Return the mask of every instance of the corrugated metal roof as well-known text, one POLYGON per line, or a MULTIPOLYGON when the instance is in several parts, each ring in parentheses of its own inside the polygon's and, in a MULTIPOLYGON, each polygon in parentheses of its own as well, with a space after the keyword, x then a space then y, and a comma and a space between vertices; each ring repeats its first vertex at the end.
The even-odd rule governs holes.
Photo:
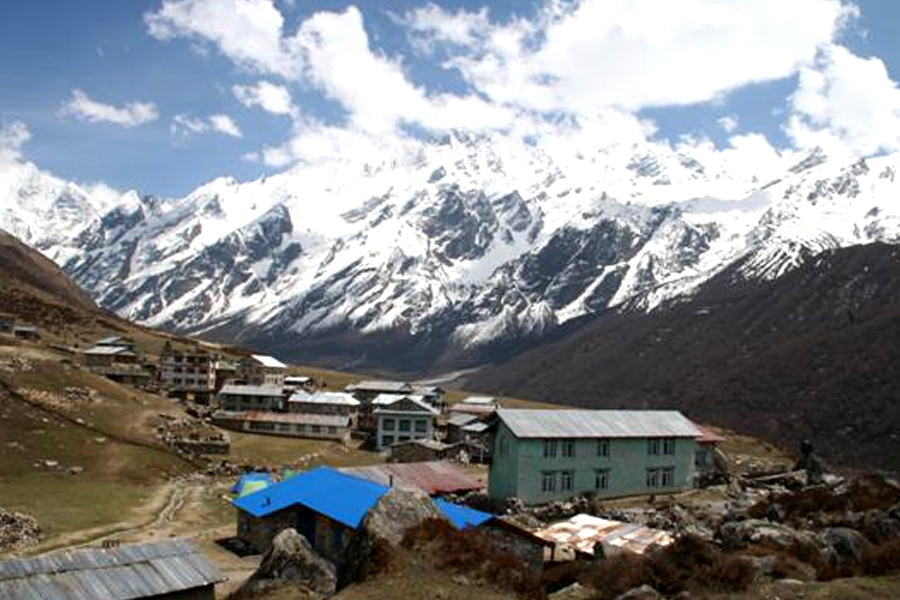
POLYGON ((467 405, 496 406, 497 402, 494 397, 482 396, 470 396, 463 399, 461 403, 467 405))
POLYGON ((269 368, 277 368, 282 369, 286 368, 286 365, 277 359, 271 356, 265 355, 252 355, 252 358, 257 362, 263 366, 269 368))
POLYGON ((390 463, 361 467, 352 467, 340 469, 342 473, 348 473, 387 486, 392 479, 395 486, 407 489, 418 489, 429 495, 443 494, 483 489, 484 483, 456 464, 446 461, 425 461, 427 462, 390 463))
POLYGON ((412 391, 412 387, 409 383, 381 380, 365 380, 348 386, 348 389, 353 390, 392 393, 408 393, 412 391))
POLYGON ((289 398, 288 402, 295 403, 307 403, 327 405, 359 406, 360 402, 349 393, 337 392, 319 392, 311 394, 303 391, 298 391, 289 398))
POLYGON ((464 413, 454 413, 456 414, 451 414, 448 420, 448 424, 454 426, 461 427, 468 424, 478 420, 478 416, 470 414, 464 413))
POLYGON ((696 438, 702 434, 694 424, 678 411, 646 410, 550 410, 528 409, 501 409, 497 413, 499 417, 509 428, 516 437, 523 438, 630 438, 657 437, 685 437, 696 438))
POLYGON ((664 546, 672 543, 673 539, 667 532, 637 524, 633 524, 604 519, 585 514, 579 514, 566 521, 559 522, 534 533, 537 537, 592 556, 595 544, 600 543, 607 549, 622 549, 641 554, 653 545, 664 546))
POLYGON ((225 580, 221 573, 188 542, 182 539, 170 539, 165 541, 122 545, 115 548, 83 548, 0 562, 0 600, 127 600, 162 595, 211 585, 225 580))
MULTIPOLYGON (((326 467, 318 467, 272 485, 265 489, 231 501, 235 507, 257 517, 262 517, 295 505, 301 505, 353 529, 357 528, 367 512, 387 490, 387 486, 326 467)), ((458 529, 490 519, 491 515, 462 507, 448 508, 446 502, 438 507, 458 529)))
POLYGON ((374 413, 385 412, 399 412, 399 409, 394 408, 394 405, 402 401, 407 400, 422 410, 422 412, 427 412, 434 415, 440 414, 440 411, 426 402, 422 396, 412 395, 403 395, 381 394, 372 401, 372 405, 377 407, 374 413))
POLYGON ((451 406, 449 410, 451 414, 455 413, 462 414, 488 415, 493 413, 498 409, 493 405, 474 404, 456 403, 451 406))
POLYGON ((127 348, 123 346, 98 345, 85 350, 83 353, 87 355, 101 356, 108 355, 118 355, 137 356, 127 348))
POLYGON ((255 411, 229 411, 219 410, 212 414, 213 419, 234 420, 239 420, 259 422, 317 425, 341 427, 347 427, 350 423, 350 417, 346 415, 333 415, 313 413, 282 413, 255 411))
POLYGON ((283 392, 282 387, 275 385, 249 385, 227 384, 222 387, 219 393, 223 395, 269 396, 282 396, 283 392))

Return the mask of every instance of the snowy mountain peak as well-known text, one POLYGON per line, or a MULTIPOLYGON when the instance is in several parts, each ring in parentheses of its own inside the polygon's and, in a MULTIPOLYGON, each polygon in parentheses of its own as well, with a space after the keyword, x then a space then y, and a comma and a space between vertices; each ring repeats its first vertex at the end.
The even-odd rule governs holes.
POLYGON ((761 173, 695 147, 642 146, 541 148, 495 136, 473 136, 454 132, 409 154, 385 157, 378 163, 351 160, 301 167, 246 183, 223 177, 207 183, 182 199, 162 199, 129 193, 111 203, 98 202, 85 191, 21 164, 13 177, 3 176, 1 224, 56 259, 103 305, 127 317, 155 325, 301 353, 305 347, 376 362, 363 346, 340 345, 334 340, 387 339, 395 332, 409 332, 425 346, 422 361, 444 356, 453 365, 484 348, 535 338, 574 318, 624 304, 647 309, 689 293, 729 265, 739 263, 742 277, 776 278, 823 249, 875 241, 900 242, 900 206, 896 203, 898 156, 831 160, 820 150, 761 173))

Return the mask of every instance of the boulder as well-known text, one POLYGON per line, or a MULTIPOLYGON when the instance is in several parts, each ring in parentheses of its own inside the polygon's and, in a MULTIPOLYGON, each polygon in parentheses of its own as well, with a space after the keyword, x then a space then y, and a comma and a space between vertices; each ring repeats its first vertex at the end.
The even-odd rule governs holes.
POLYGON ((356 533, 347 548, 339 565, 339 575, 338 582, 340 587, 365 579, 385 568, 390 561, 391 547, 399 544, 409 529, 429 519, 447 520, 428 496, 418 490, 406 490, 392 487, 371 507, 362 520, 356 533))
POLYGON ((867 543, 867 541, 863 535, 857 531, 853 529, 841 527, 827 529, 821 533, 821 537, 824 542, 834 550, 838 562, 843 563, 859 563, 862 558, 863 550, 867 543))
POLYGON ((726 550, 734 550, 743 548, 749 545, 760 545, 774 549, 791 551, 798 554, 798 558, 817 561, 828 560, 821 539, 811 532, 795 529, 786 525, 758 519, 748 519, 743 521, 734 521, 725 523, 719 530, 719 536, 726 550))
POLYGON ((242 592, 251 594, 261 592, 268 589, 292 586, 301 586, 323 596, 333 595, 337 588, 337 577, 334 565, 316 553, 306 538, 293 529, 286 529, 276 536, 270 548, 263 557, 257 570, 241 588, 242 592))
POLYGON ((655 589, 648 585, 645 584, 639 587, 634 588, 616 597, 615 600, 661 600, 664 598, 655 589))
POLYGON ((596 597, 596 591, 586 588, 577 582, 548 595, 548 600, 588 600, 596 597))

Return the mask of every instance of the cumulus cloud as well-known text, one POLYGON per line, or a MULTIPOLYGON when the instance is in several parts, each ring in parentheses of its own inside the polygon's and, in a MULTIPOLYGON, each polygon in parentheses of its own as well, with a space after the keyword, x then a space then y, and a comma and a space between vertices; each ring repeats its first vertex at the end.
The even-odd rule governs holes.
POLYGON ((177 114, 172 120, 170 127, 170 131, 173 136, 180 138, 185 138, 195 134, 200 134, 212 131, 238 138, 242 137, 242 133, 239 128, 229 115, 221 114, 216 114, 212 115, 207 118, 196 117, 186 114, 177 114))
POLYGON ((164 0, 159 9, 145 14, 144 19, 150 34, 160 40, 170 40, 176 38, 186 38, 193 41, 212 44, 223 54, 241 66, 261 72, 293 77, 299 72, 301 64, 289 40, 283 38, 284 18, 271 0, 164 0))
POLYGON ((278 115, 295 116, 298 111, 294 104, 290 91, 284 86, 265 81, 261 81, 254 85, 234 85, 231 90, 240 103, 247 107, 259 107, 268 112, 278 115))
POLYGON ((732 133, 737 129, 739 125, 739 121, 736 115, 727 115, 718 119, 717 122, 726 133, 732 133))
MULTIPOLYGON (((794 139, 804 139, 838 122, 805 105, 824 93, 814 85, 814 74, 823 72, 816 59, 859 11, 846 0, 683 0, 676 3, 669 0, 545 0, 533 16, 495 20, 487 9, 449 11, 431 2, 394 18, 394 22, 407 30, 412 46, 461 76, 467 86, 464 91, 440 92, 412 80, 402 56, 373 49, 360 9, 312 12, 289 31, 275 0, 163 0, 158 9, 144 16, 150 34, 161 40, 181 38, 215 49, 241 68, 276 79, 231 88, 240 103, 292 118, 291 140, 247 157, 274 165, 345 155, 352 148, 406 148, 408 128, 437 132, 460 129, 563 140, 586 134, 613 144, 653 135, 654 125, 637 116, 641 109, 721 101, 730 91, 751 84, 781 79, 800 73, 804 90, 796 93, 794 139), (347 115, 341 124, 324 124, 301 112, 291 94, 296 87, 319 93, 340 105, 347 115)), ((767 161, 772 158, 762 140, 749 136, 732 136, 728 151, 754 152, 767 161)), ((728 134, 735 133, 738 119, 730 114, 718 122, 728 134)))
POLYGON ((107 122, 127 127, 132 127, 145 124, 156 120, 159 115, 155 104, 151 102, 133 102, 120 106, 100 102, 92 99, 82 89, 74 89, 70 99, 61 106, 60 114, 73 117, 88 122, 107 122))
POLYGON ((31 134, 27 126, 22 121, 14 121, 10 123, 0 126, 0 162, 10 162, 19 160, 21 157, 21 147, 31 139, 31 134))
POLYGON ((900 150, 900 89, 891 79, 884 63, 878 58, 861 58, 842 46, 832 45, 824 49, 815 64, 801 70, 798 87, 790 99, 791 115, 786 131, 799 147, 820 146, 833 151, 841 149, 863 154, 900 150))

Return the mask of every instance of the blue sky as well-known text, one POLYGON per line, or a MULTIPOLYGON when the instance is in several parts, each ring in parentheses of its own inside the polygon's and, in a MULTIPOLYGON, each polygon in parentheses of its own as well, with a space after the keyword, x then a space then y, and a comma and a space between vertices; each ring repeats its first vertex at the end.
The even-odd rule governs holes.
POLYGON ((618 0, 572 2, 442 1, 433 4, 403 0, 352 4, 338 1, 284 0, 46 0, 0 3, 0 124, 24 123, 31 135, 21 155, 63 178, 164 195, 180 195, 221 174, 247 180, 295 163, 323 160, 322 146, 331 152, 448 127, 501 130, 510 135, 543 131, 562 116, 596 124, 613 138, 632 139, 631 123, 653 121, 655 139, 679 140, 683 136, 706 137, 725 148, 734 135, 761 134, 776 150, 833 141, 860 153, 891 151, 900 146, 900 101, 894 83, 900 76, 900 3, 886 0, 859 0, 852 5, 836 0, 747 0, 752 20, 700 8, 733 5, 729 0, 688 0, 678 3, 689 14, 667 19, 656 9, 672 2, 638 0, 643 13, 612 7, 618 0), (290 109, 272 111, 239 95, 236 86, 255 89, 262 81, 289 93, 290 109), (258 15, 284 19, 277 32, 266 24, 244 45, 240 19, 258 15), (237 130, 213 126, 212 115, 227 119, 237 130), (89 101, 73 106, 76 89, 89 101), (648 47, 670 37, 674 46, 648 47), (300 26, 308 34, 300 41, 293 39, 300 26), (619 125, 607 127, 611 113, 619 125), (610 20, 606 31, 595 27, 610 20))

